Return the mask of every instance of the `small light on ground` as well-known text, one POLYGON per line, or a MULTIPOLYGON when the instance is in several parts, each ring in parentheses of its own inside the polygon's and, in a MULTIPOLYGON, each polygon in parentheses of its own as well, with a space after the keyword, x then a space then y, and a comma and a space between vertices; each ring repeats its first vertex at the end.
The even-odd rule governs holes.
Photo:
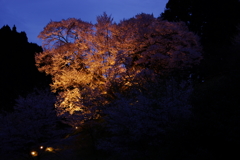
POLYGON ((43 146, 40 146, 40 149, 43 149, 43 146))
POLYGON ((39 154, 35 151, 32 151, 31 153, 32 157, 33 155, 34 157, 38 155, 39 154))
POLYGON ((53 150, 53 148, 51 147, 47 147, 45 151, 52 152, 53 150))

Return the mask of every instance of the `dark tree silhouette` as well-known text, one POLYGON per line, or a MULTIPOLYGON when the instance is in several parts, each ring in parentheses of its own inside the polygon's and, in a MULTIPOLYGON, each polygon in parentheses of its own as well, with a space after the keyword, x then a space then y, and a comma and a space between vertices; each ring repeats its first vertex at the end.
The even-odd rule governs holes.
POLYGON ((192 101, 194 117, 182 126, 178 126, 175 131, 168 135, 167 140, 170 141, 166 147, 167 159, 231 159, 238 156, 236 146, 240 145, 240 131, 239 126, 240 122, 239 117, 240 114, 238 93, 240 89, 239 80, 240 80, 239 59, 239 32, 236 25, 240 23, 240 0, 231 0, 227 1, 221 0, 169 0, 166 6, 164 13, 162 13, 161 18, 172 21, 184 21, 188 26, 190 30, 195 32, 200 36, 204 51, 204 59, 201 70, 205 77, 205 83, 196 83, 192 97, 192 101), (234 39, 238 32, 238 36, 234 39), (170 153, 176 153, 173 155, 170 153))
POLYGON ((1 51, 0 49, 1 59, 1 65, 0 63, 1 69, 0 73, 1 75, 1 109, 6 109, 11 110, 11 109, 15 102, 14 101, 19 95, 23 95, 28 93, 32 88, 43 85, 47 85, 49 82, 44 74, 38 72, 37 68, 35 67, 35 63, 34 56, 36 52, 41 52, 42 48, 36 44, 32 43, 29 43, 25 32, 17 32, 16 25, 12 29, 7 25, 0 28, 0 43, 1 51))
POLYGON ((209 76, 213 74, 218 74, 224 71, 227 71, 228 59, 232 56, 229 51, 233 37, 237 34, 237 26, 240 22, 240 0, 231 0, 227 1, 223 0, 193 0, 169 0, 167 4, 165 10, 160 17, 166 20, 171 21, 182 21, 186 23, 190 30, 196 33, 200 36, 203 47, 204 53, 203 52, 204 59, 202 67, 202 74, 204 71, 204 76, 209 76))
POLYGON ((233 35, 236 34, 236 26, 240 21, 240 1, 238 0, 207 0, 169 0, 166 6, 165 12, 161 14, 161 18, 171 21, 184 21, 188 26, 190 30, 195 32, 202 37, 202 41, 204 45, 222 44, 229 43, 233 35))

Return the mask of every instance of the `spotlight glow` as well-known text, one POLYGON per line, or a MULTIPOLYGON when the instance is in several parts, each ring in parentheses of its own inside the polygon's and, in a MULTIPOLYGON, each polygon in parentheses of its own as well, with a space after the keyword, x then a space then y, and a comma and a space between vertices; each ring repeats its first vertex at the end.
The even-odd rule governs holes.
POLYGON ((53 148, 51 147, 47 147, 45 151, 52 152, 53 150, 53 148))
POLYGON ((33 155, 34 157, 38 155, 39 154, 35 151, 32 151, 31 153, 32 157, 33 155))

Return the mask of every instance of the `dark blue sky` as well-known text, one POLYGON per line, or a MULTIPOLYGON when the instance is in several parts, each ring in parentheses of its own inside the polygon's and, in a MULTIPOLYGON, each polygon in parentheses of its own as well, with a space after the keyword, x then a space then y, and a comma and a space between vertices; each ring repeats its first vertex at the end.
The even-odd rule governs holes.
POLYGON ((61 19, 74 18, 79 18, 85 21, 95 23, 96 16, 100 15, 105 12, 113 17, 115 22, 118 22, 124 18, 130 18, 134 16, 139 13, 146 13, 153 14, 156 18, 162 13, 168 0, 0 0, 0 28, 4 25, 8 24, 11 28, 15 24, 18 32, 25 31, 27 34, 30 43, 31 42, 41 44, 40 40, 37 37, 38 35, 47 24, 51 20, 56 21, 60 21, 61 19))

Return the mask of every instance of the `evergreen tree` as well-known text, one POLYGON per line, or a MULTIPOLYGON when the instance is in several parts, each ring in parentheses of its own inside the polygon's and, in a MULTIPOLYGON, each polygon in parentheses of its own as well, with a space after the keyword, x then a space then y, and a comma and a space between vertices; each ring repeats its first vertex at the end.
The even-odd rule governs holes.
POLYGON ((238 156, 237 151, 235 146, 239 145, 240 141, 239 134, 239 108, 239 102, 238 93, 240 88, 238 83, 240 78, 239 65, 239 31, 237 31, 237 26, 240 22, 240 1, 236 0, 222 1, 212 0, 208 1, 204 0, 169 0, 166 6, 166 10, 160 17, 173 21, 183 21, 188 25, 189 29, 195 32, 200 36, 204 51, 204 60, 202 64, 204 74, 208 76, 203 83, 196 83, 192 98, 193 112, 195 116, 193 119, 169 134, 168 139, 171 141, 167 147, 166 151, 169 152, 166 159, 231 159, 238 156), (174 152, 178 156, 171 155, 174 152), (235 42, 233 40, 235 36, 235 42))
POLYGON ((35 65, 34 56, 36 52, 41 52, 42 48, 36 44, 32 43, 29 43, 25 32, 17 32, 16 25, 12 29, 7 25, 0 28, 0 42, 1 52, 0 50, 1 58, 1 65, 0 63, 1 69, 0 73, 1 75, 1 108, 11 110, 14 104, 14 99, 16 99, 18 95, 22 95, 26 94, 36 86, 47 85, 50 81, 46 77, 46 76, 41 73, 39 73, 35 65))
POLYGON ((165 10, 160 17, 166 20, 173 21, 182 21, 186 23, 190 30, 198 34, 200 37, 203 48, 203 56, 204 58, 201 66, 200 73, 202 77, 211 77, 215 75, 221 74, 224 72, 228 72, 228 60, 231 59, 231 43, 233 38, 237 32, 237 26, 240 22, 240 0, 231 0, 227 1, 223 0, 175 0, 169 0, 167 4, 165 10))
POLYGON ((223 0, 193 0, 195 1, 189 0, 169 0, 166 5, 166 9, 161 15, 162 18, 171 21, 181 21, 185 22, 188 26, 190 30, 198 34, 202 39, 203 45, 214 45, 212 44, 221 45, 227 43, 228 45, 233 35, 237 32, 236 27, 240 20, 240 4, 239 0, 231 0, 227 1, 223 0))

